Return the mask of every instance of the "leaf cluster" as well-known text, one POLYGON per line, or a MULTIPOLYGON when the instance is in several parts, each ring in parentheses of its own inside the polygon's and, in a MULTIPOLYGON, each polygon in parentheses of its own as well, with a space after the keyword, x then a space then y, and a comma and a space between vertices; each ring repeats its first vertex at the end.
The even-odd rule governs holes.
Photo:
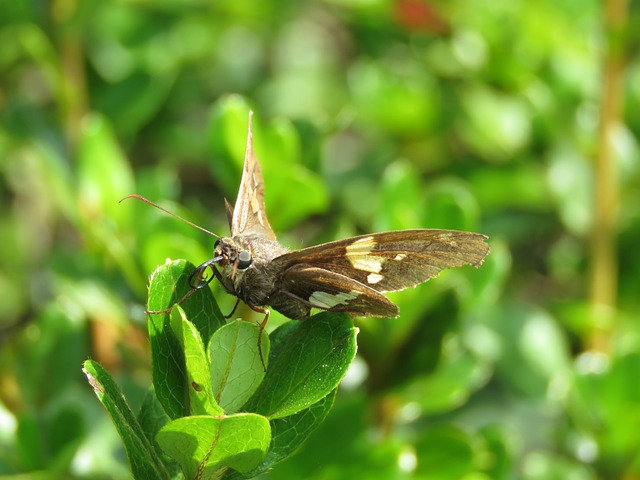
POLYGON ((221 478, 252 478, 290 455, 325 418, 332 406, 337 386, 356 354, 355 329, 347 315, 319 314, 302 323, 284 324, 268 336, 259 325, 239 320, 226 323, 209 289, 196 292, 181 305, 172 306, 190 290, 187 279, 195 267, 183 261, 171 261, 158 268, 152 276, 149 291, 149 309, 157 311, 172 309, 166 313, 150 314, 148 323, 153 365, 153 385, 136 417, 108 372, 95 361, 85 361, 84 371, 95 392, 111 417, 123 441, 132 472, 137 479, 169 479, 177 463, 187 479, 221 478))

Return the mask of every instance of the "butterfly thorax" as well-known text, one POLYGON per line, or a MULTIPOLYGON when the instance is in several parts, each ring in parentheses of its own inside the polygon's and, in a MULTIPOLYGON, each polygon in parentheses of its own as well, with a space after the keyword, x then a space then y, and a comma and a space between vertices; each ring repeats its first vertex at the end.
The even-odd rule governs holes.
POLYGON ((249 305, 257 306, 266 304, 270 294, 274 291, 275 276, 270 268, 271 261, 288 251, 277 242, 258 235, 249 234, 230 237, 223 237, 218 240, 214 248, 214 255, 223 257, 218 263, 222 278, 222 284, 229 293, 235 295, 249 305))

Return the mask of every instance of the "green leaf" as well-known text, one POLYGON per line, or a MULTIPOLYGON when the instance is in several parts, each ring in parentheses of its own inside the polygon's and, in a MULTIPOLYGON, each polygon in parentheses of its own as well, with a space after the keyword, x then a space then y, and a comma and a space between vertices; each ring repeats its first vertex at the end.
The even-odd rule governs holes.
POLYGON ((403 387, 399 395, 405 402, 415 402, 420 405, 422 412, 431 414, 444 412, 452 410, 467 402, 471 394, 486 384, 490 376, 491 370, 487 364, 474 357, 464 350, 451 347, 442 352, 438 365, 429 375, 415 376, 412 381, 403 387))
MULTIPOLYGON (((541 449, 532 449, 528 454, 523 457, 521 461, 521 471, 526 473, 520 477, 526 480, 568 479, 595 480, 601 478, 613 478, 607 475, 601 476, 595 473, 592 466, 578 461, 570 456, 564 455, 559 452, 552 452, 541 449)), ((601 470, 607 473, 607 468, 601 470)))
MULTIPOLYGON (((219 161, 215 161, 215 173, 216 181, 223 186, 224 190, 230 195, 235 195, 240 181, 246 145, 248 121, 250 108, 246 99, 238 95, 228 95, 220 99, 213 107, 208 128, 209 150, 219 161)), ((255 117, 253 128, 255 134, 258 129, 255 117)))
POLYGON ((120 390, 107 371, 97 363, 87 359, 84 364, 83 370, 96 395, 109 414, 123 442, 131 470, 135 478, 169 479, 170 476, 154 444, 146 437, 142 428, 136 419, 134 414, 124 399, 120 390))
POLYGON ((163 451, 180 464, 186 477, 190 479, 200 479, 217 478, 220 474, 219 470, 228 467, 243 473, 249 472, 257 467, 265 456, 271 440, 271 430, 268 420, 260 415, 244 413, 226 417, 192 416, 174 420, 161 429, 156 438, 163 451))
POLYGON ((270 349, 269 364, 273 364, 275 360, 280 354, 287 342, 289 338, 294 332, 299 325, 300 321, 289 321, 279 326, 279 327, 269 334, 270 342, 270 349))
POLYGON ((508 437, 508 428, 497 424, 493 424, 482 428, 479 432, 480 439, 474 439, 474 441, 483 444, 485 451, 480 454, 484 457, 490 457, 491 461, 486 464, 484 469, 489 478, 508 478, 511 467, 511 458, 516 447, 515 446, 513 440, 508 437))
POLYGON ((264 163, 264 174, 266 187, 265 192, 266 209, 270 217, 273 228, 277 231, 291 228, 310 215, 326 211, 329 203, 328 191, 322 179, 302 165, 297 164, 285 169, 278 164, 270 165, 264 163), (294 202, 289 200, 295 198, 294 202))
POLYGON ((170 420, 158 400, 152 387, 147 392, 144 398, 137 418, 145 434, 148 439, 154 439, 159 430, 170 420))
POLYGON ((97 114, 93 114, 84 119, 81 131, 82 135, 78 149, 78 170, 79 203, 82 215, 89 224, 98 224, 97 220, 104 216, 111 220, 118 219, 127 221, 131 219, 129 211, 118 207, 118 200, 134 190, 134 182, 131 166, 118 145, 116 137, 108 121, 103 117, 97 114))
POLYGON ((440 98, 436 84, 429 75, 416 76, 409 79, 381 63, 367 60, 361 60, 352 66, 349 76, 353 99, 364 121, 395 133, 422 135, 426 128, 435 123, 440 109, 440 98))
POLYGON ((47 460, 47 454, 43 436, 39 430, 38 420, 35 415, 23 415, 17 424, 16 435, 16 445, 17 449, 20 453, 22 463, 29 469, 35 470, 45 467, 47 460))
MULTIPOLYGON (((194 265, 187 261, 181 259, 173 261, 169 260, 152 274, 149 289, 149 295, 148 310, 153 311, 165 310, 170 308, 184 297, 184 295, 192 290, 189 284, 189 277, 195 269, 194 265)), ((210 289, 202 288, 196 291, 187 299, 180 304, 190 321, 199 330, 204 345, 209 343, 212 334, 226 322, 210 289)))
MULTIPOLYGON (((182 343, 172 330, 170 324, 170 317, 168 313, 149 315, 149 331, 152 355, 154 388, 158 399, 167 413, 173 419, 189 414, 189 386, 182 343)), ((152 275, 149 290, 148 310, 153 311, 161 311, 170 308, 184 297, 191 289, 188 282, 188 277, 195 267, 184 260, 171 261, 157 269, 152 275)), ((203 288, 193 292, 181 305, 189 319, 200 333, 203 344, 207 344, 213 332, 225 322, 209 288, 203 288)))
POLYGON ((416 477, 421 479, 456 480, 464 477, 464 475, 472 471, 473 465, 473 451, 470 440, 464 432, 451 427, 442 427, 428 430, 415 444, 417 460, 416 477))
POLYGON ((271 421, 272 437, 271 448, 259 470, 254 473, 259 473, 263 471, 292 454, 324 420, 332 408, 336 397, 337 389, 333 389, 335 390, 308 408, 290 416, 275 419, 271 421))
POLYGON ((612 358, 602 357, 598 358, 596 354, 586 355, 579 359, 575 379, 575 390, 571 404, 573 416, 596 433, 599 449, 608 456, 622 458, 635 456, 640 446, 640 440, 637 433, 640 422, 640 386, 629 379, 636 378, 640 368, 640 353, 632 352, 627 354, 612 358))
POLYGON ((280 338, 278 347, 279 353, 275 358, 259 388, 243 409, 261 414, 273 419, 295 414, 318 402, 336 388, 356 354, 356 329, 348 315, 329 312, 322 312, 302 322, 295 328, 289 328, 285 338, 280 338))
POLYGON ((251 397, 260 384, 265 374, 262 358, 267 362, 269 357, 269 338, 257 324, 241 321, 237 321, 226 325, 216 331, 212 338, 209 350, 211 357, 211 381, 215 398, 224 411, 228 413, 235 413, 251 397), (262 355, 258 352, 258 339, 262 333, 261 347, 262 355))
POLYGON ((109 82, 110 88, 106 89, 101 95, 95 97, 96 102, 95 109, 105 113, 118 127, 119 131, 128 137, 136 135, 139 131, 160 109, 174 85, 176 73, 165 70, 160 74, 152 74, 142 71, 135 71, 125 78, 116 82, 109 82))
POLYGON ((225 412, 218 405, 213 396, 210 373, 210 363, 199 333, 193 324, 188 321, 184 312, 180 306, 176 305, 170 315, 172 329, 181 342, 185 357, 187 388, 189 399, 189 414, 194 415, 221 415, 225 412))
POLYGON ((379 203, 379 207, 374 210, 375 228, 379 231, 411 228, 422 224, 426 207, 426 201, 424 187, 420 180, 420 176, 415 165, 405 160, 397 160, 387 166, 378 188, 374 189, 372 203, 379 203))
POLYGON ((493 160, 505 161, 511 159, 525 147, 530 140, 531 132, 531 118, 530 107, 525 100, 519 97, 498 93, 486 86, 476 86, 465 89, 461 97, 464 113, 460 120, 458 133, 469 145, 473 149, 486 158, 493 160))
MULTIPOLYGON (((328 416, 306 441, 300 450, 283 462, 277 464, 268 478, 286 479, 295 478, 313 479, 322 478, 331 478, 395 479, 414 478, 400 471, 398 460, 406 445, 406 438, 400 440, 395 436, 383 437, 371 435, 371 396, 362 390, 351 392, 343 392, 328 416)), ((272 422, 275 437, 276 432, 272 422)))
POLYGON ((258 468, 245 475, 241 475, 234 472, 227 473, 223 478, 227 480, 236 480, 240 478, 253 478, 270 469, 277 463, 285 459, 297 450, 314 430, 323 422, 333 406, 337 392, 336 388, 334 391, 312 406, 296 414, 287 417, 276 419, 270 422, 272 433, 271 445, 268 454, 258 468))
POLYGON ((302 150, 300 138, 296 129, 290 120, 281 117, 273 120, 265 134, 265 143, 256 145, 265 151, 260 155, 261 163, 273 165, 279 165, 281 169, 291 167, 300 161, 302 150))

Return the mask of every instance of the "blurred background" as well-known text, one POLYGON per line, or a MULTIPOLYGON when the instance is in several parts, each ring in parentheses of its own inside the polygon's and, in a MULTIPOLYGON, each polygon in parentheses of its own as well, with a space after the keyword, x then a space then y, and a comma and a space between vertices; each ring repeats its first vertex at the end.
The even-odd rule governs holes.
MULTIPOLYGON (((144 309, 148 275, 167 258, 185 258, 197 265, 210 257, 215 239, 140 202, 117 200, 137 192, 215 232, 227 234, 224 198, 235 201, 245 146, 248 109, 254 109, 255 148, 263 165, 269 218, 282 243, 293 249, 356 234, 392 229, 430 227, 477 231, 489 235, 492 252, 479 270, 468 267, 447 272, 419 288, 389 295, 401 308, 400 319, 359 319, 359 357, 343 383, 332 413, 295 456, 278 465, 269 478, 342 479, 640 479, 640 175, 638 141, 640 126, 640 74, 637 2, 580 0, 495 1, 451 0, 184 1, 0 0, 0 476, 30 479, 130 479, 120 439, 81 372, 81 361, 93 357, 113 373, 135 410, 152 381, 144 309)), ((234 300, 213 287, 224 312, 234 300)), ((274 314, 270 329, 285 320, 274 314)), ((238 315, 254 320, 245 308, 238 315)))

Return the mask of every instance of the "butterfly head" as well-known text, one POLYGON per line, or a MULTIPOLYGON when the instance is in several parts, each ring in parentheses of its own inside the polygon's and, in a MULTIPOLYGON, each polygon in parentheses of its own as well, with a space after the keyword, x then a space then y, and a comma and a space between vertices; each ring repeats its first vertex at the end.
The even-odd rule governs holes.
POLYGON ((248 245, 245 245, 233 238, 226 237, 218 239, 214 246, 214 257, 220 258, 218 264, 228 273, 233 280, 238 272, 243 272, 252 266, 253 260, 253 255, 248 245))

